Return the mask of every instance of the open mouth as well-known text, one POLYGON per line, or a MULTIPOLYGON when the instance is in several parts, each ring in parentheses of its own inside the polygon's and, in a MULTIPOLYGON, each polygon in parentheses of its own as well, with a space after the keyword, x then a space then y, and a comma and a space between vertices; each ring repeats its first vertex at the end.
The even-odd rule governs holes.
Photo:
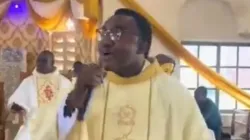
POLYGON ((112 53, 110 52, 104 52, 103 54, 102 52, 102 57, 104 60, 108 60, 109 61, 112 57, 112 53))
POLYGON ((110 52, 106 52, 102 54, 105 56, 108 56, 112 54, 110 52))
POLYGON ((103 52, 103 56, 105 57, 109 57, 112 56, 112 52, 106 51, 108 52, 103 52))

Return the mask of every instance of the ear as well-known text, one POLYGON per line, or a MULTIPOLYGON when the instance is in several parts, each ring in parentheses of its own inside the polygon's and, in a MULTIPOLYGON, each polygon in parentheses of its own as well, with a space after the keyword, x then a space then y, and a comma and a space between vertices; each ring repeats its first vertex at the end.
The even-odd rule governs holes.
POLYGON ((140 40, 138 42, 138 46, 137 53, 140 54, 145 54, 148 50, 147 51, 148 47, 147 49, 148 43, 147 42, 140 40))

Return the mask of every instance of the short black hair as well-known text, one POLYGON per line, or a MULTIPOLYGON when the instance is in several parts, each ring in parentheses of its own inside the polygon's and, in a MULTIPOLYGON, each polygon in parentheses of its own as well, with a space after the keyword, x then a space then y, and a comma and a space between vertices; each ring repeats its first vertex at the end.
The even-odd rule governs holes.
POLYGON ((149 54, 150 49, 152 41, 152 32, 151 25, 146 18, 137 12, 130 9, 125 8, 121 8, 121 9, 116 10, 114 14, 115 15, 123 15, 132 17, 134 19, 139 30, 140 38, 142 41, 147 43, 146 49, 145 50, 146 52, 144 54, 145 58, 147 58, 149 54))
POLYGON ((174 59, 167 55, 163 54, 159 54, 155 56, 157 57, 156 58, 160 65, 167 63, 172 63, 174 66, 175 68, 176 64, 176 63, 174 59))
POLYGON ((74 61, 73 67, 77 66, 82 65, 82 62, 80 61, 76 61, 75 63, 74 61))
POLYGON ((51 59, 53 64, 54 64, 55 58, 54 54, 52 54, 54 53, 48 50, 45 50, 41 52, 40 53, 37 58, 37 60, 40 56, 44 55, 50 58, 51 59))
POLYGON ((80 61, 76 61, 75 63, 74 61, 73 68, 75 70, 79 70, 83 67, 83 63, 80 61))
POLYGON ((207 95, 207 88, 203 86, 199 86, 195 91, 195 94, 199 93, 203 94, 204 97, 208 96, 207 95))
POLYGON ((48 50, 45 50, 39 53, 41 54, 38 55, 46 55, 50 57, 54 58, 54 56, 53 52, 52 52, 48 50))

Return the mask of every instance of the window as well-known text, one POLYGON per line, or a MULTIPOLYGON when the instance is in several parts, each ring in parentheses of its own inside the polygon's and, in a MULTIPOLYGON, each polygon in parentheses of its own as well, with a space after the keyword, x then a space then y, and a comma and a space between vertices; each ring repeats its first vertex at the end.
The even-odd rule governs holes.
MULTIPOLYGON (((181 42, 187 50, 206 65, 229 81, 235 84, 242 89, 250 94, 250 83, 249 78, 250 80, 250 44, 242 43, 220 43, 198 42, 181 42)), ((180 75, 181 81, 189 90, 192 94, 198 86, 204 86, 208 88, 208 97, 213 101, 219 106, 220 110, 231 110, 236 108, 241 109, 245 109, 244 105, 240 104, 233 98, 229 95, 218 89, 201 76, 181 60, 180 75)))
POLYGON ((55 65, 63 72, 68 71, 66 70, 72 69, 72 66, 75 61, 76 57, 76 53, 77 53, 76 49, 78 44, 77 43, 75 40, 75 36, 74 32, 68 31, 66 32, 54 32, 52 35, 52 42, 53 48, 52 50, 55 55, 55 65))

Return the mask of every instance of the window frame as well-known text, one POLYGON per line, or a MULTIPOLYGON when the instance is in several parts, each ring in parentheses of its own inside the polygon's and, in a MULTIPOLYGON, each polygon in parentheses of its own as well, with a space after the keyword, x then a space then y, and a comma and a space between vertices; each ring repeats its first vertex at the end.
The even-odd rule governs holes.
MULTIPOLYGON (((250 49, 250 43, 246 43, 228 42, 215 42, 197 41, 182 41, 181 43, 183 46, 188 45, 192 45, 197 46, 197 57, 200 58, 200 48, 203 46, 216 46, 217 50, 216 58, 217 56, 216 65, 214 66, 208 66, 211 68, 215 68, 216 72, 219 73, 221 68, 235 68, 236 70, 236 83, 238 86, 239 80, 239 69, 250 69, 250 66, 239 66, 239 62, 240 58, 239 57, 239 53, 240 47, 249 47, 250 49), (221 54, 221 48, 222 46, 229 47, 235 47, 237 48, 236 59, 236 66, 221 66, 221 62, 220 64, 221 58, 220 60, 221 54)), ((208 88, 216 91, 215 94, 215 101, 216 105, 219 105, 219 94, 220 90, 216 89, 216 87, 212 88, 208 88)), ((220 109, 221 112, 226 113, 231 113, 233 110, 238 108, 238 104, 236 100, 235 103, 235 108, 233 109, 220 109)), ((200 82, 199 78, 200 76, 198 73, 197 78, 197 84, 196 82, 197 87, 199 86, 200 82)), ((189 68, 191 67, 187 66, 180 64, 180 72, 182 68, 189 68)), ((250 86, 249 88, 240 88, 243 90, 250 90, 250 86)), ((186 87, 190 90, 194 90, 196 88, 190 88, 186 87)))

